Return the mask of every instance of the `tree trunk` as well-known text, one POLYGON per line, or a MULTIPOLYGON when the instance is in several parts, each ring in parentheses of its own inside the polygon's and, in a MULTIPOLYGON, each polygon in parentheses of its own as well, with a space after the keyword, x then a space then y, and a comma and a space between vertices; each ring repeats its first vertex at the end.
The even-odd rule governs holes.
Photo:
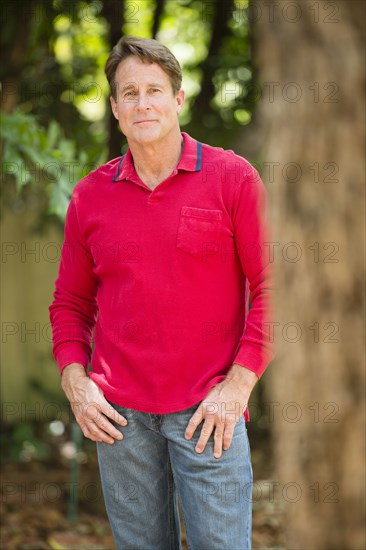
POLYGON ((204 121, 204 118, 211 113, 211 101, 215 94, 215 88, 213 80, 216 71, 219 65, 218 57, 225 37, 230 34, 228 24, 233 10, 234 0, 217 0, 214 2, 210 2, 205 6, 204 15, 206 17, 212 16, 212 30, 207 55, 200 67, 202 74, 201 90, 196 98, 192 107, 192 120, 197 120, 204 121))
MULTIPOLYGON (((122 27, 124 23, 124 14, 125 2, 121 0, 117 2, 114 0, 104 0, 102 13, 109 25, 109 31, 108 35, 111 50, 122 36, 122 27)), ((109 107, 109 115, 108 124, 109 128, 108 149, 108 159, 112 159, 121 155, 121 147, 124 139, 119 129, 118 124, 109 107)))
POLYGON ((18 103, 21 83, 21 74, 27 62, 27 50, 32 20, 30 16, 34 7, 34 2, 30 0, 27 6, 27 13, 18 12, 16 3, 5 0, 2 5, 0 22, 1 40, 1 51, 4 63, 0 71, 0 76, 2 83, 2 92, 0 98, 0 106, 3 111, 7 113, 11 113, 18 103), (13 36, 21 36, 22 40, 13 40, 13 36))
POLYGON ((275 470, 273 495, 284 507, 286 516, 287 548, 294 550, 365 549, 362 492, 365 486, 363 418, 364 363, 363 358, 364 324, 362 302, 363 257, 359 245, 364 239, 364 83, 364 37, 365 5, 362 1, 314 2, 253 0, 250 5, 250 17, 253 27, 254 58, 262 97, 257 109, 255 136, 261 136, 260 155, 266 163, 262 175, 269 188, 273 221, 273 250, 277 276, 277 322, 273 332, 277 345, 277 359, 264 378, 270 408, 275 470))
POLYGON ((156 0, 154 13, 152 29, 152 38, 156 39, 157 34, 159 29, 163 13, 164 13, 165 0, 156 0))

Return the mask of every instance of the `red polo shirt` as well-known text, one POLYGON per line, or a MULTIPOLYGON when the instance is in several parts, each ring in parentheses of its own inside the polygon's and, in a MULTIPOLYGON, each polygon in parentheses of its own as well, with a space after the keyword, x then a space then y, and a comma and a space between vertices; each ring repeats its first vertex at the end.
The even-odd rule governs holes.
POLYGON ((101 388, 108 399, 116 403, 142 411, 162 414, 185 409, 203 399, 211 387, 224 379, 232 364, 237 363, 253 371, 260 377, 274 354, 269 336, 271 281, 270 251, 265 210, 266 191, 257 171, 244 159, 233 152, 202 144, 183 132, 184 144, 181 157, 173 173, 152 191, 136 174, 130 149, 124 156, 114 159, 91 172, 75 185, 67 212, 60 266, 49 311, 53 332, 53 353, 61 371, 68 363, 77 362, 87 368, 92 357, 90 376, 101 388), (251 309, 247 306, 251 290, 251 309))

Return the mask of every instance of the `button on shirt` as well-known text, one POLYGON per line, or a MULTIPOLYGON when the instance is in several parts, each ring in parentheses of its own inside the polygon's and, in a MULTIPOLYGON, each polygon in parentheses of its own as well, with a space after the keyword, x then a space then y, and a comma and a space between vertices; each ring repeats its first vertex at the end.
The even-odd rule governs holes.
MULTIPOLYGON (((223 380, 234 362, 262 376, 273 355, 271 339, 271 273, 270 246, 266 216, 267 193, 258 173, 250 163, 233 152, 198 142, 182 131, 184 143, 181 157, 173 173, 152 190, 137 176, 130 150, 93 171, 77 183, 73 190, 66 217, 60 265, 49 313, 53 331, 53 353, 61 372, 69 363, 80 363, 87 369, 91 360, 89 375, 100 387, 109 401, 141 411, 162 414, 185 409, 205 398, 211 387, 223 380)), ((249 419, 248 411, 243 415, 249 419)))

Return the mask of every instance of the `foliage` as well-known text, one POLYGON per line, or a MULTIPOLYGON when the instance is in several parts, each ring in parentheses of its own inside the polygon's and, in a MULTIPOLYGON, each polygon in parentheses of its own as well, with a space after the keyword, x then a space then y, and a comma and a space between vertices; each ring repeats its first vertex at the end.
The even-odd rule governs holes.
POLYGON ((1 113, 0 135, 4 142, 3 159, 3 175, 8 174, 14 178, 17 191, 20 192, 21 188, 28 184, 35 186, 42 185, 49 198, 49 213, 54 214, 64 220, 66 211, 74 184, 93 168, 93 163, 84 149, 77 153, 77 145, 74 140, 65 138, 60 124, 52 119, 46 129, 40 125, 36 116, 24 113, 16 108, 11 114, 1 113))
POLYGON ((5 0, 2 46, 8 63, 1 70, 4 92, 1 136, 4 141, 2 174, 8 187, 13 184, 16 194, 21 194, 29 187, 38 191, 47 207, 48 214, 63 221, 72 189, 79 179, 88 171, 121 151, 124 136, 112 132, 115 121, 110 119, 107 83, 103 73, 105 61, 117 35, 128 34, 150 37, 155 32, 155 37, 170 48, 180 61, 183 69, 183 87, 186 93, 186 104, 180 116, 181 127, 202 141, 229 148, 241 126, 249 124, 255 102, 251 94, 252 84, 249 29, 247 17, 248 0, 207 1, 195 0, 137 0, 133 3, 120 1, 122 21, 115 21, 116 0, 52 1, 33 0, 28 11, 16 10, 22 2, 5 0), (121 142, 112 150, 113 139, 121 142), (20 32, 23 40, 17 40, 20 32), (158 3, 162 9, 158 14, 158 3))

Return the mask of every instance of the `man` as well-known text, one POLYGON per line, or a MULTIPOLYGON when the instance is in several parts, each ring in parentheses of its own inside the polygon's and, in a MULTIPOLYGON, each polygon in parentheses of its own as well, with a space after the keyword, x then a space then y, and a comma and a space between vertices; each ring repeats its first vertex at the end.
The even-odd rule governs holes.
POLYGON ((256 170, 244 159, 231 152, 200 143, 180 130, 178 117, 184 103, 180 64, 168 49, 156 41, 135 37, 122 37, 106 62, 106 73, 111 89, 111 108, 130 147, 126 154, 92 171, 74 187, 65 223, 65 240, 50 315, 53 331, 53 352, 60 369, 62 386, 85 436, 96 441, 104 498, 118 549, 181 549, 177 496, 180 500, 189 547, 194 550, 250 549, 251 542, 251 503, 252 469, 245 421, 249 419, 247 405, 251 390, 268 365, 273 353, 266 328, 269 318, 271 289, 265 216, 266 191, 256 170), (253 305, 248 313, 249 289, 253 305), (86 371, 92 355, 92 371, 86 371), (94 327, 94 353, 91 347, 94 327))

